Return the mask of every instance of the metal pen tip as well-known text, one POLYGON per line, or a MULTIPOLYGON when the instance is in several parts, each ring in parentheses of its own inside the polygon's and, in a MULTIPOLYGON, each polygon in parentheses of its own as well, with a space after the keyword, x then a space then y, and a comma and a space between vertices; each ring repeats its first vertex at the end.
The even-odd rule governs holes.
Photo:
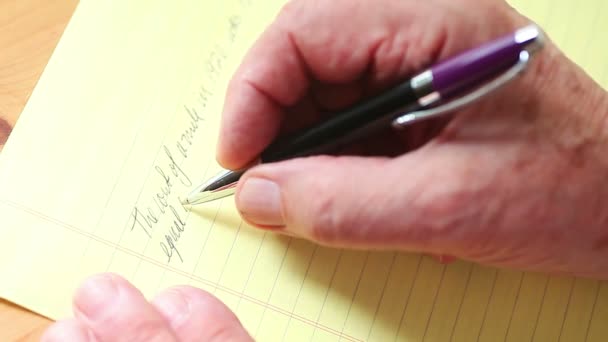
POLYGON ((214 190, 208 190, 190 194, 187 198, 182 200, 182 205, 194 205, 208 202, 227 197, 235 193, 237 183, 232 184, 232 185, 221 188, 214 190))
POLYGON ((190 192, 186 198, 180 200, 183 205, 194 205, 220 199, 231 195, 235 193, 238 184, 238 180, 245 171, 232 171, 226 170, 221 172, 204 183, 200 185, 190 192))

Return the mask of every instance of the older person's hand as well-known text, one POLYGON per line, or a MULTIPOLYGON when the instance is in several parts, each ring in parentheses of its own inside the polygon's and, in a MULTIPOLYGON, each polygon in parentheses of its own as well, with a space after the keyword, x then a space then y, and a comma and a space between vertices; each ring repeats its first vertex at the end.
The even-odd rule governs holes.
POLYGON ((86 280, 76 292, 73 304, 74 317, 56 322, 43 335, 42 341, 73 342, 100 342, 105 341, 126 342, 229 341, 239 342, 253 341, 234 314, 220 301, 209 293, 197 288, 186 286, 181 286, 168 289, 162 292, 151 301, 146 300, 142 294, 128 282, 118 275, 107 273, 93 276, 86 280))
MULTIPOLYGON (((608 130, 608 94, 548 41, 527 73, 503 90, 447 120, 439 120, 412 127, 401 133, 388 132, 350 149, 365 156, 311 157, 258 166, 245 174, 237 190, 235 201, 244 219, 258 227, 313 240, 322 244, 355 248, 396 249, 451 256, 501 267, 608 278, 608 130)), ((231 82, 227 96, 217 159, 226 168, 239 168, 249 163, 280 133, 316 121, 327 111, 338 109, 378 92, 431 64, 526 25, 530 22, 500 0, 378 0, 292 0, 254 45, 231 82)), ((150 303, 126 281, 114 275, 102 275, 88 280, 75 296, 75 318, 56 323, 47 331, 46 340, 101 341, 251 340, 243 328, 223 304, 200 289, 182 288, 169 290, 150 303)))
MULTIPOLYGON (((237 187, 236 204, 245 220, 257 227, 281 231, 327 245, 353 248, 396 249, 451 256, 489 265, 538 271, 608 278, 608 109, 608 97, 605 91, 548 40, 523 76, 486 99, 446 119, 428 122, 397 133, 389 130, 351 149, 365 156, 309 157, 257 166, 246 173, 237 187)), ((229 86, 219 144, 218 161, 227 168, 240 168, 250 162, 282 131, 315 121, 326 111, 342 107, 404 79, 435 62, 520 28, 530 22, 502 1, 486 0, 382 1, 318 0, 290 2, 249 52, 229 86)))

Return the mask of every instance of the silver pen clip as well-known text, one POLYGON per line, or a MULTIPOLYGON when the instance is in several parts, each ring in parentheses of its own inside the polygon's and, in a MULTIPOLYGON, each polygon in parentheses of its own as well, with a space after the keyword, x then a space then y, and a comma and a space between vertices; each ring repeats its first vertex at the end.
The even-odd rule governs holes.
POLYGON ((526 49, 520 52, 518 62, 502 74, 475 90, 462 97, 439 106, 407 113, 400 116, 393 120, 392 124, 393 128, 400 129, 414 123, 447 114, 470 104, 482 98, 489 93, 498 89, 520 74, 526 68, 529 63, 530 58, 530 54, 526 49))

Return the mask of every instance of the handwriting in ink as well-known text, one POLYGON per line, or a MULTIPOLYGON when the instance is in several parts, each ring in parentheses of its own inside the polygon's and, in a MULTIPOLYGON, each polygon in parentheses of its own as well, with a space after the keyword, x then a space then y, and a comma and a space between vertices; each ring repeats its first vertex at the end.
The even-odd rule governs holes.
POLYGON ((131 218, 133 222, 131 225, 131 231, 137 225, 142 228, 148 237, 151 237, 151 232, 159 221, 161 216, 166 213, 166 208, 169 207, 169 199, 174 186, 173 178, 177 179, 184 186, 189 187, 193 184, 188 176, 178 164, 167 147, 163 145, 163 149, 167 158, 167 166, 171 173, 166 173, 163 168, 157 165, 155 168, 156 173, 161 177, 162 183, 159 189, 155 194, 152 199, 158 212, 149 206, 145 210, 147 215, 142 215, 139 208, 135 207, 132 212, 131 218))
POLYGON ((174 176, 174 177, 178 178, 183 185, 187 187, 189 187, 193 184, 190 179, 178 164, 173 157, 173 156, 169 150, 166 146, 163 146, 166 155, 170 161, 169 166, 174 176))
POLYGON ((182 263, 183 259, 176 245, 185 229, 186 225, 185 221, 181 218, 174 207, 170 205, 169 207, 173 214, 173 222, 169 229, 169 233, 164 235, 164 242, 160 242, 160 245, 167 258, 167 262, 170 262, 175 252, 182 263))
POLYGON ((209 57, 206 62, 206 69, 209 75, 213 82, 217 81, 220 75, 220 73, 223 68, 223 62, 227 59, 227 55, 223 48, 219 46, 215 46, 217 47, 211 52, 209 57))
POLYGON ((236 39, 236 35, 237 37, 238 30, 241 24, 241 19, 239 16, 235 15, 230 17, 229 22, 229 35, 230 41, 234 42, 236 39))
MULTIPOLYGON (((175 200, 174 195, 176 186, 185 187, 191 187, 193 183, 183 168, 183 162, 188 159, 191 153, 191 149, 195 146, 197 137, 205 118, 205 112, 213 92, 209 90, 214 88, 221 76, 221 72, 228 57, 229 44, 233 43, 236 38, 242 21, 239 16, 232 16, 225 27, 229 38, 229 43, 223 43, 218 41, 203 63, 205 68, 205 82, 198 90, 198 95, 195 102, 184 106, 183 114, 187 116, 187 122, 181 130, 173 144, 163 145, 161 154, 154 166, 156 180, 160 185, 150 198, 149 205, 143 208, 137 206, 133 209, 130 217, 132 231, 138 226, 150 239, 154 234, 156 226, 160 225, 166 214, 172 215, 165 218, 172 222, 160 235, 160 247, 169 262, 176 258, 183 262, 182 255, 178 248, 178 243, 186 230, 186 220, 182 217, 171 203, 175 200)), ((246 6, 250 5, 250 0, 244 0, 242 5, 246 6)), ((187 209, 182 207, 187 214, 187 209)))
POLYGON ((168 198, 171 192, 172 185, 171 178, 165 174, 165 172, 159 166, 155 166, 155 169, 160 176, 161 176, 165 183, 161 188, 161 192, 156 193, 153 199, 157 207, 162 214, 165 214, 165 209, 168 205, 168 198))
POLYGON ((154 224, 158 223, 158 219, 149 208, 148 210, 148 214, 143 214, 136 206, 131 214, 131 218, 133 222, 131 226, 131 232, 135 227, 136 225, 143 229, 144 232, 150 237, 151 237, 149 230, 151 230, 154 224))
MULTIPOLYGON (((188 156, 188 149, 193 145, 194 141, 195 134, 199 128, 199 122, 203 120, 196 108, 185 106, 185 110, 189 117, 189 125, 184 131, 181 135, 177 143, 176 143, 178 152, 185 158, 189 157, 188 156)), ((208 97, 212 94, 202 86, 199 92, 199 98, 201 101, 201 105, 204 109, 207 105, 208 97)))

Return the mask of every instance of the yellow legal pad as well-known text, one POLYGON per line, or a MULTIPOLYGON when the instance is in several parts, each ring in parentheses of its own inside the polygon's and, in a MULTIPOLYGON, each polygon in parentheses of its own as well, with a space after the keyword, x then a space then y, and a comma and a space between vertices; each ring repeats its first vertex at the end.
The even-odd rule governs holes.
MULTIPOLYGON (((85 276, 102 271, 119 272, 149 296, 173 284, 190 284, 211 291, 234 310, 253 337, 260 341, 604 341, 608 338, 608 287, 604 282, 488 268, 460 261, 446 266, 416 254, 377 253, 331 249, 253 229, 242 222, 230 198, 208 204, 189 212, 179 205, 178 197, 220 169, 215 161, 215 145, 226 84, 250 44, 278 12, 283 2, 278 0, 166 1, 155 0, 107 1, 82 0, 0 158, 0 295, 55 320, 71 314, 71 295, 85 276)), ((511 3, 544 27, 558 44, 602 84, 607 85, 608 44, 602 33, 608 32, 608 2, 601 0, 518 0, 511 3)))

